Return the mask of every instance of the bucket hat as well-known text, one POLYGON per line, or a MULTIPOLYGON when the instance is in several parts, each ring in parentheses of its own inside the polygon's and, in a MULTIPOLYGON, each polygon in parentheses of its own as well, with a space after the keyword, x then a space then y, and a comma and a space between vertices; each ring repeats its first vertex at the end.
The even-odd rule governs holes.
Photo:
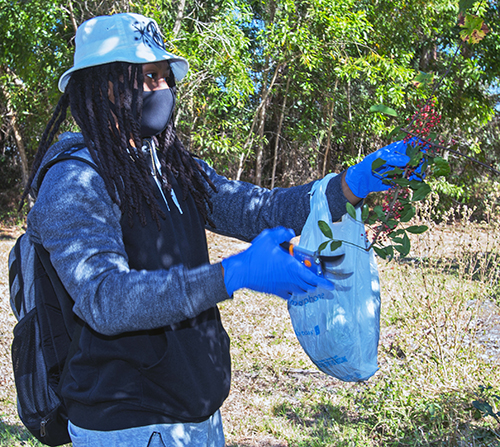
POLYGON ((155 20, 133 13, 122 13, 106 16, 98 16, 87 21, 78 27, 75 40, 76 46, 74 58, 74 65, 61 76, 58 86, 60 91, 64 92, 72 73, 80 69, 115 62, 125 62, 141 64, 167 60, 177 81, 181 80, 187 73, 189 66, 187 60, 166 51, 163 37, 155 20))

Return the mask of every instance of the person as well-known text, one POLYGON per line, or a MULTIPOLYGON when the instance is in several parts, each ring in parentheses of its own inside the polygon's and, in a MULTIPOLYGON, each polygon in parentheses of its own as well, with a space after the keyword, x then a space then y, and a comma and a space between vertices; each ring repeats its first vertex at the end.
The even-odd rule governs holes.
MULTIPOLYGON (((306 268, 279 246, 301 232, 309 212, 309 192, 313 183, 292 187, 269 190, 218 175, 212 167, 186 150, 176 133, 173 116, 178 82, 188 73, 187 60, 167 52, 156 21, 137 14, 126 13, 92 18, 77 28, 74 64, 58 81, 63 93, 41 139, 26 192, 37 198, 28 216, 28 237, 43 245, 74 303, 74 312, 83 323, 76 352, 71 358, 60 388, 70 420, 68 429, 74 446, 224 446, 220 408, 229 392, 231 371, 228 335, 222 326, 217 304, 230 298, 241 287, 288 298, 294 293, 305 293, 319 286, 330 288, 335 286, 306 268), (205 229, 253 243, 246 250, 212 265, 209 260, 205 229), (40 170, 58 155, 68 150, 91 163, 70 159, 54 164, 47 172, 38 191, 36 184, 40 170), (81 133, 64 133, 52 144, 69 109, 81 133)), ((371 192, 386 189, 381 174, 370 169, 373 158, 386 159, 385 169, 406 164, 409 160, 398 143, 379 150, 328 183, 327 192, 332 219, 337 220, 345 213, 347 200, 354 204, 371 192)))

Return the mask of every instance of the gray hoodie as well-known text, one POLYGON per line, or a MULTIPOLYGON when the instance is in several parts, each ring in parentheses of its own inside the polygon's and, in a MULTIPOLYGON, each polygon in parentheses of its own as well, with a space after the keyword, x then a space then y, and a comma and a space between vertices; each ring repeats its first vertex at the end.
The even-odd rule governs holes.
MULTIPOLYGON (((41 243, 50 254, 51 260, 64 285, 75 301, 74 312, 97 332, 108 336, 130 331, 155 329, 191 318, 229 298, 224 283, 220 264, 206 264, 190 270, 178 264, 168 270, 138 271, 130 269, 122 237, 120 209, 112 201, 100 176, 93 168, 79 161, 64 161, 53 166, 46 175, 37 196, 35 204, 28 216, 28 231, 33 241, 41 243)), ((312 183, 290 188, 265 189, 242 181, 232 181, 217 174, 206 162, 200 161, 201 166, 215 184, 218 193, 212 195, 213 211, 210 216, 217 228, 210 230, 249 242, 265 229, 280 226, 291 228, 299 235, 309 212, 309 194, 312 183)), ((340 175, 330 181, 327 191, 333 221, 338 220, 345 212, 346 200, 341 190, 340 175)), ((59 153, 83 141, 81 134, 64 134, 59 142, 50 148, 41 166, 59 153)), ((82 149, 77 155, 91 160, 88 150, 82 149)))

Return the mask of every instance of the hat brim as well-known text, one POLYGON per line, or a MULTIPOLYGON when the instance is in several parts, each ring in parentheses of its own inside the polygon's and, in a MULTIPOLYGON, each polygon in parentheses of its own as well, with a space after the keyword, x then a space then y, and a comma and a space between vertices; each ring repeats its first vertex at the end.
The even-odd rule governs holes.
POLYGON ((95 55, 90 58, 79 61, 79 63, 63 73, 58 82, 58 87, 61 92, 64 92, 72 73, 82 69, 107 64, 114 62, 128 62, 134 64, 139 64, 159 62, 165 60, 169 61, 171 69, 177 82, 181 81, 187 73, 189 69, 189 65, 186 59, 166 52, 161 55, 151 58, 144 58, 140 60, 135 56, 134 58, 117 56, 113 61, 109 61, 109 58, 105 56, 101 58, 95 56, 95 55))

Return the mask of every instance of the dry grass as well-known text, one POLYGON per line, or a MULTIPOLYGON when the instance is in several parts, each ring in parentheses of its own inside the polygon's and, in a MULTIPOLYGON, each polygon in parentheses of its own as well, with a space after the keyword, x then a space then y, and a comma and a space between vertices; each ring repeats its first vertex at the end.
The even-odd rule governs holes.
MULTIPOLYGON (((220 306, 224 324, 232 340, 233 375, 232 390, 222 409, 228 447, 279 446, 490 446, 500 446, 500 426, 491 415, 484 417, 472 404, 473 400, 491 403, 495 412, 500 411, 500 403, 492 394, 500 395, 500 294, 499 277, 500 231, 494 222, 481 225, 468 223, 468 210, 462 210, 463 220, 453 225, 431 225, 431 230, 412 241, 413 248, 409 258, 399 262, 379 262, 382 291, 382 314, 379 356, 380 370, 366 383, 344 383, 318 372, 301 348, 294 335, 285 303, 277 298, 243 290, 235 293, 235 299, 220 306), (492 390, 482 393, 480 386, 491 386, 492 390)), ((14 320, 9 310, 7 288, 7 252, 13 240, 2 240, 0 244, 0 397, 3 424, 0 428, 0 445, 23 445, 22 436, 13 431, 19 424, 15 415, 14 395, 9 356, 9 348, 14 320)), ((216 261, 247 246, 238 241, 209 234, 210 257, 216 261)), ((418 219, 427 220, 424 208, 418 219)))

